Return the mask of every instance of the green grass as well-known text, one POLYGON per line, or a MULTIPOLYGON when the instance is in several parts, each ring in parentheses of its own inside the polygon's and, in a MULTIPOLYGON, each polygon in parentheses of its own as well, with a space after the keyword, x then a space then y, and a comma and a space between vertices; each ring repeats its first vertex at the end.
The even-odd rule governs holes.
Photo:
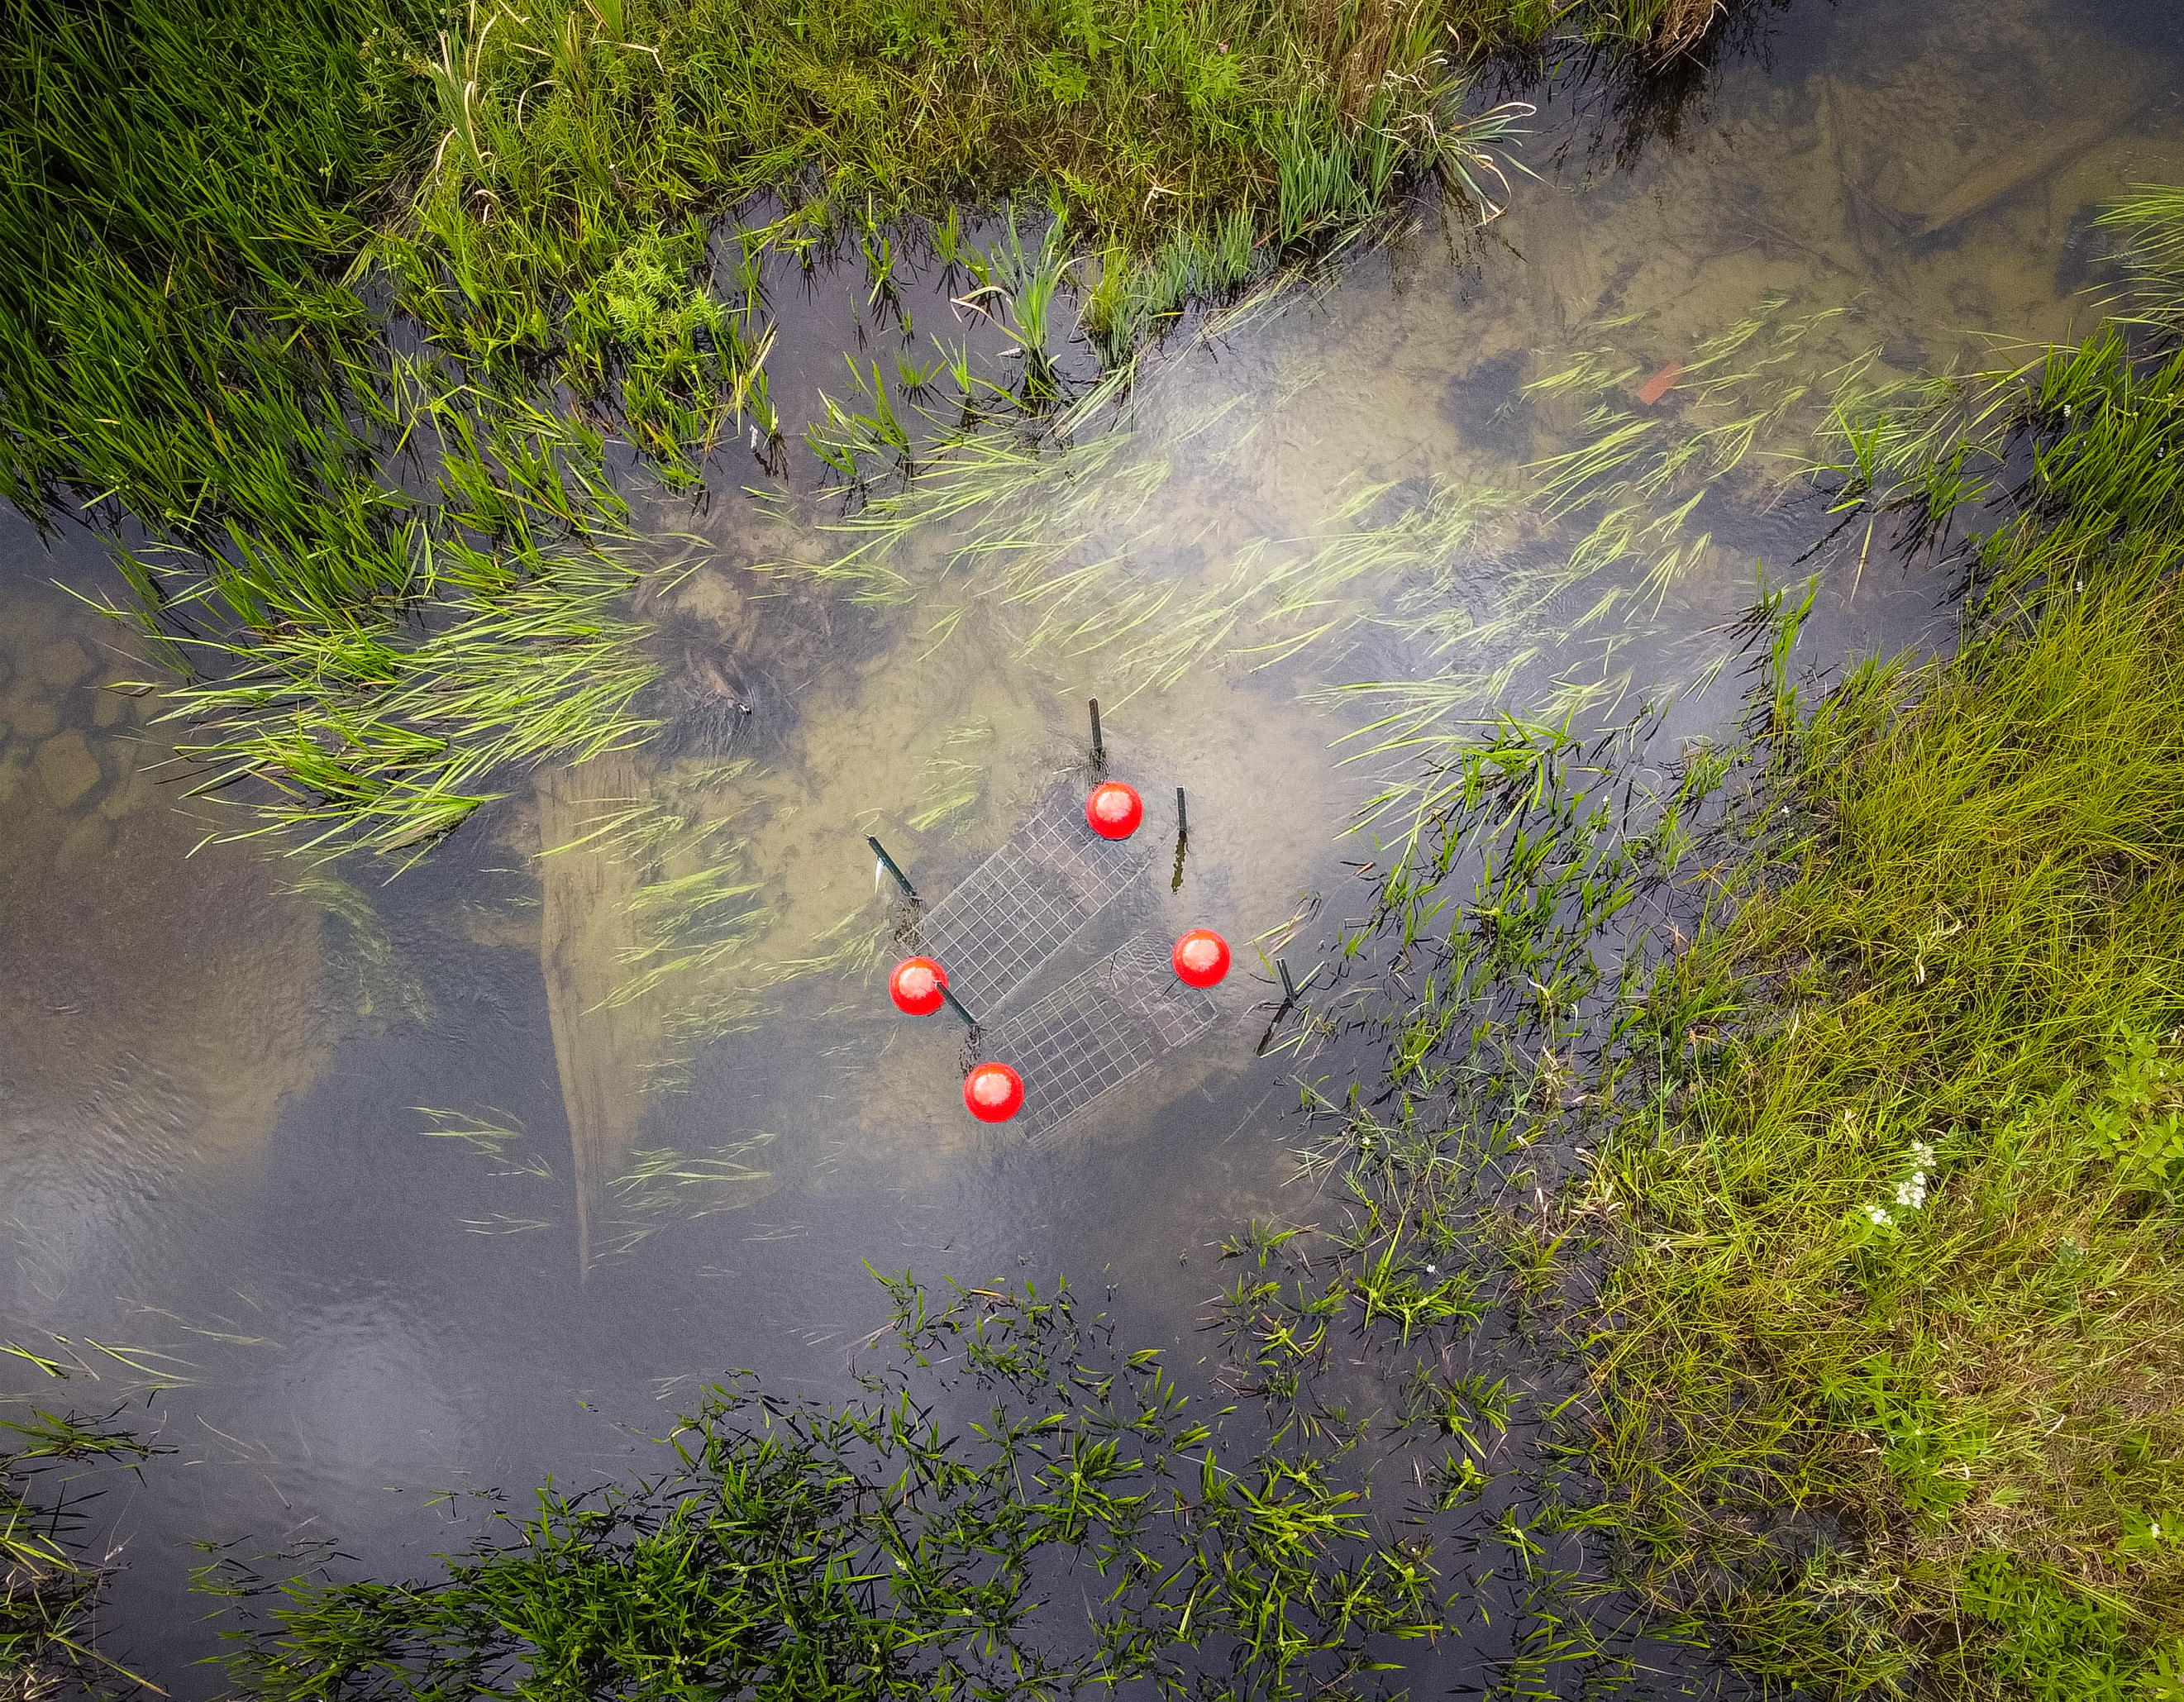
MULTIPOLYGON (((1361 1015, 1386 1036, 1385 1068, 1339 1103, 1308 1094, 1318 1137, 1296 1154, 1316 1228, 1245 1237, 1262 1268, 1227 1297, 1231 1354, 1256 1393, 1308 1403, 1343 1318, 1399 1371, 1438 1361, 1409 1315, 1436 1276, 1464 1271, 1469 1304, 1534 1348, 1550 1449, 1524 1493, 1527 1527, 1582 1537, 1583 1565, 1539 1571, 1537 1645, 1521 1676, 1544 1694, 1637 1671, 1613 1635, 1634 1604, 1655 1637, 1709 1650, 1774 1693, 2161 1699, 2184 1686, 2184 493, 2174 470, 2184 353, 2110 327, 2013 369, 1837 394, 1836 423, 1815 466, 1843 514, 1955 550, 1970 582, 1963 648, 1948 660, 1861 664, 1817 701, 1794 683, 1795 643, 1813 599, 1766 595, 1742 631, 1761 654, 1741 735, 1668 757, 1651 746, 1661 705, 1597 737, 1508 717, 1483 733, 1404 732, 1425 767, 1379 800, 1376 911, 1346 947, 1380 974, 1312 1013, 1323 1038, 1361 1015)), ((2175 244, 2174 195, 2139 196, 2113 216, 2151 239, 2131 311, 2142 332, 2166 330, 2159 268, 2175 244)), ((1461 1494, 1478 1456, 1457 1449, 1442 1476, 1461 1494)), ((1477 1430, 1459 1399, 1451 1438, 1477 1430)))
POLYGON ((1800 830, 1744 876, 1743 900, 1652 984, 1633 1081, 1578 1200, 1614 1221, 1613 1266, 1593 1309, 1597 1398, 1580 1443, 1602 1497, 1569 1519, 1606 1537, 1617 1576, 1756 1671, 1846 1694, 1915 1672, 1950 1694, 2120 1695, 2184 1634, 2184 1435, 2173 1390, 2184 1362, 2184 1275, 2175 1250, 2184 1203, 2176 1029, 2184 1019, 2184 737, 2180 600, 2152 549, 2136 561, 2076 559, 2100 581, 1947 665, 1863 670, 1797 732, 1772 801, 1791 808, 1800 830), (2066 1635, 2044 1621, 2067 1609, 2085 1621, 2066 1635))
POLYGON ((797 0, 614 0, 440 13, 403 0, 187 0, 177 6, 6 0, 0 42, 0 492, 31 517, 140 524, 125 607, 181 676, 203 776, 291 849, 416 854, 493 796, 510 763, 581 759, 644 735, 632 704, 648 678, 594 545, 621 521, 595 434, 568 416, 571 400, 612 423, 671 486, 698 484, 711 452, 744 433, 778 467, 783 421, 766 375, 782 268, 861 258, 871 277, 867 317, 902 332, 892 378, 875 366, 867 394, 882 440, 909 448, 889 389, 922 393, 933 376, 895 278, 908 248, 957 267, 1027 354, 1011 405, 1051 406, 1067 297, 1108 359, 1120 360, 1193 300, 1221 297, 1352 238, 1425 174, 1485 212, 1506 181, 1500 150, 1513 114, 1465 113, 1475 55, 1572 31, 1641 53, 1685 39, 1691 8, 1655 0, 1589 0, 1579 8, 1362 0, 866 0, 816 8, 797 0), (1044 242, 967 243, 957 205, 1054 209, 1044 242))
POLYGON ((1229 1446, 1226 1418, 1184 1397, 1152 1350, 1123 1354, 1104 1319, 1078 1314, 1071 1293, 961 1288, 939 1304, 905 1276, 888 1282, 895 1305, 884 1358, 854 1399, 833 1406, 766 1394, 748 1377, 715 1387, 663 1443, 654 1475, 584 1494, 546 1485, 530 1515, 493 1514, 492 1538, 448 1558, 441 1577, 394 1582, 268 1582, 228 1566, 207 1569, 204 1586, 234 1597, 270 1597, 270 1612, 237 1629, 231 1675, 242 1694, 260 1698, 515 1696, 551 1691, 682 1696, 1045 1698, 1118 1683, 1149 1695, 1265 1699, 1388 1694, 1392 1655, 1446 1627, 1443 1590, 1423 1542, 1388 1540, 1328 1472, 1346 1444, 1276 1435, 1256 1454, 1229 1446), (1058 1566, 1083 1586, 1048 1594, 1058 1566))
POLYGON ((100 1462, 100 1471, 133 1466, 163 1451, 105 1423, 87 1424, 35 1410, 24 1421, 0 1422, 0 1694, 28 1699, 53 1694, 73 1683, 98 1694, 119 1681, 133 1688, 140 1681, 98 1651, 92 1635, 92 1615, 104 1584, 115 1569, 113 1557, 85 1553, 81 1542, 88 1501, 98 1492, 81 1489, 86 1462, 100 1462))
POLYGON ((371 452, 350 427, 350 368, 365 359, 373 317, 339 275, 368 231, 365 215, 416 129, 417 103, 365 45, 413 14, 370 0, 312 0, 296 5, 226 0, 95 7, 8 0, 0 19, 0 491, 34 519, 75 502, 109 500, 155 533, 211 542, 231 513, 265 528, 298 523, 314 500, 370 472, 371 452))

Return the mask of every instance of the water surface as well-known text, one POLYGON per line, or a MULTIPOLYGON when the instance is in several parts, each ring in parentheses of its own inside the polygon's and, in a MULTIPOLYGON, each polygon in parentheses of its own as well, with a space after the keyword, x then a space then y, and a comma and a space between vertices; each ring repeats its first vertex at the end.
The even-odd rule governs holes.
MULTIPOLYGON (((1602 722, 1718 661, 1758 575, 1823 577, 1806 654, 1821 670, 1858 652, 1948 639, 1944 577, 1827 530, 1820 503, 1780 479, 1841 376, 1936 370, 2081 329, 2093 315, 2099 204, 2136 181, 2184 181, 2176 22, 2164 7, 2020 3, 1903 10, 1873 1, 1771 13, 1672 118, 1574 75, 1546 86, 1507 211, 1481 231, 1428 206, 1385 247, 1256 314, 1180 329, 1122 407, 1083 428, 1073 463, 964 559, 965 530, 913 531, 889 559, 894 587, 815 575, 854 542, 826 529, 840 503, 747 500, 735 467, 709 504, 642 499, 660 560, 706 564, 649 600, 671 729, 650 750, 565 775, 530 776, 421 867, 308 869, 204 838, 231 819, 176 798, 152 699, 98 688, 151 676, 127 633, 48 582, 101 596, 115 586, 91 540, 1 532, 0 832, 0 1313, 6 1338, 82 1365, 65 1388, 12 1373, 11 1392, 86 1410, 131 1398, 176 1454, 108 1493, 98 1519, 133 1560, 110 1609, 119 1642, 177 1694, 208 1693, 212 1630, 182 1588, 192 1538, 255 1554, 327 1537, 364 1572, 418 1569, 471 1515, 432 1493, 616 1471, 702 1382, 747 1365, 783 1388, 834 1393, 883 1307, 863 1264, 939 1278, 1070 1277, 1116 1305, 1130 1339, 1196 1357, 1218 1238, 1245 1217, 1308 1213, 1288 1154, 1300 1078, 1345 1061, 1256 1055, 1273 987, 1254 938, 1306 968, 1364 908, 1370 844, 1337 837, 1390 769, 1342 742, 1387 702, 1329 693, 1349 682, 1462 676, 1451 714, 1544 703, 1602 722), (900 914, 863 845, 877 832, 928 892, 945 893, 1084 763, 1089 697, 1104 699, 1112 770, 1146 787, 1152 870, 1025 990, 1048 990, 1134 932, 1215 925, 1240 947, 1218 1021, 1040 1148, 961 1112, 958 1028, 896 1018, 879 983, 900 914), (1648 498, 1645 526, 1696 492, 1691 513, 1624 559, 1574 576, 1568 557, 1600 509, 1549 520, 1525 466, 1585 442, 1596 403, 1653 422, 1647 455, 1717 424, 1769 414, 1735 472, 1648 498), (705 886, 749 885, 732 925, 632 900, 709 870, 705 886), (717 959, 602 1010, 654 957, 712 947, 717 959), (1188 787, 1193 832, 1179 887, 1168 870, 1173 787, 1188 787), (612 815, 628 824, 619 848, 548 851, 612 815), (1734 358, 1636 396, 1747 325, 1734 358), (1601 382, 1528 397, 1524 386, 1588 360, 1601 382)), ((818 337, 782 355, 777 398, 839 365, 818 337)), ((1676 721, 1696 731, 1735 713, 1729 675, 1676 721)), ((1446 1653, 1435 1686, 1472 1674, 1483 1644, 1446 1653)))

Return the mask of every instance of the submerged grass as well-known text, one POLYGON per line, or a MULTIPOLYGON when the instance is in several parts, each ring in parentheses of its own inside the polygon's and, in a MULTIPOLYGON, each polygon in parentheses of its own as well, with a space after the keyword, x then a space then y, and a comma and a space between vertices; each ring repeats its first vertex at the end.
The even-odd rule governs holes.
POLYGON ((905 1276, 888 1282, 895 1303, 883 1360, 853 1399, 833 1406, 765 1395, 749 1377, 716 1387, 668 1438, 657 1476, 582 1495, 546 1487, 532 1516, 495 1515, 498 1538, 448 1558, 443 1577, 387 1583, 260 1579, 232 1565, 208 1571, 205 1586, 233 1597, 271 1597, 270 1615, 237 1631, 231 1674, 246 1694, 265 1697, 522 1694, 544 1673, 581 1672, 588 1690, 773 1696, 1042 1698, 1123 1684, 1153 1695, 1269 1699, 1387 1694, 1392 1655, 1445 1628, 1444 1591, 1424 1542, 1387 1539, 1329 1474, 1345 1443, 1277 1434, 1256 1452, 1230 1443, 1229 1410, 1206 1412, 1180 1392, 1152 1350, 1122 1353, 1105 1320, 1080 1314, 1069 1291, 961 1289, 938 1300, 905 1276), (1056 1567, 1072 1569, 1089 1585, 1081 1603, 1046 1599, 1056 1567))
POLYGON ((1266 668, 1369 617, 1373 601, 1363 587, 1429 573, 1444 589, 1461 548, 1506 501, 1502 493, 1437 479, 1425 485, 1346 481, 1305 534, 1249 539, 1203 574, 1187 570, 1211 525, 1204 515, 1165 509, 1158 500, 1175 473, 1174 444, 1149 453, 1136 432, 1116 426, 1078 438, 1070 429, 1088 410, 1078 409, 1035 435, 975 430, 943 433, 915 477, 822 529, 845 543, 827 559, 773 566, 848 586, 860 600, 884 604, 926 599, 933 610, 932 642, 944 642, 981 603, 1014 622, 1022 648, 1099 657, 1121 703, 1146 690, 1163 690, 1206 663, 1266 668))

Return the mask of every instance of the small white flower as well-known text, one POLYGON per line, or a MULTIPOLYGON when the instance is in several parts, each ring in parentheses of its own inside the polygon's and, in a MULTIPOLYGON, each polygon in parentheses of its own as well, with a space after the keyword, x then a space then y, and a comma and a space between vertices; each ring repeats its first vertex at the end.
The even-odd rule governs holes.
POLYGON ((1926 1173, 1921 1170, 1914 1172, 1914 1184, 1923 1190, 1927 1182, 1926 1173))
POLYGON ((1424 1267, 1428 1275, 1437 1274, 1437 1265, 1429 1263, 1424 1267))
POLYGON ((1866 1209, 1871 1220, 1876 1226, 1886 1227, 1891 1225, 1892 1220, 1886 1210, 1879 1206, 1870 1206, 1866 1209))

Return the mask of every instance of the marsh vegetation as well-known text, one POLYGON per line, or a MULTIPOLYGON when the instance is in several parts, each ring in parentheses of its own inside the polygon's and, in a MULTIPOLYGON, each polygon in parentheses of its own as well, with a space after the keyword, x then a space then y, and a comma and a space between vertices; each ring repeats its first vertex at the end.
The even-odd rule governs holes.
MULTIPOLYGON (((671 484, 696 484, 711 453, 745 434, 767 469, 782 464, 784 422, 766 387, 774 292, 818 264, 855 255, 870 269, 870 320, 900 332, 896 381, 916 392, 950 355, 904 314, 894 270, 913 248, 941 265, 1015 340, 1018 402, 1050 400, 1065 292, 1113 362, 1192 299, 1216 298, 1357 234, 1423 175, 1487 207, 1507 118, 1469 107, 1476 55, 1570 27, 1637 54, 1688 47, 1711 15, 1664 0, 1587 5, 1574 19, 1503 5, 1039 6, 875 1, 848 8, 652 4, 473 8, 460 16, 368 0, 315 6, 42 7, 21 0, 0 64, 8 163, 0 241, 0 490, 25 514, 134 527, 115 611, 143 625, 184 687, 171 701, 203 793, 242 799, 246 826, 314 855, 350 846, 410 857, 503 791, 510 765, 621 749, 652 730, 633 704, 653 680, 621 610, 633 582, 611 550, 624 518, 593 418, 612 426, 671 484), (1044 248, 967 242, 956 201, 1043 209, 1044 248)), ((872 367, 874 429, 900 437, 886 375, 872 367)))
POLYGON ((1837 514, 1907 547, 1945 549, 1966 577, 1963 644, 1947 659, 1866 660, 1816 697, 1792 659, 1811 598, 1763 597, 1748 626, 1760 666, 1740 740, 1653 749, 1665 702, 1597 739, 1512 717, 1487 736, 1412 737, 1431 760, 1389 800, 1378 909, 1350 943, 1377 974, 1321 1013, 1323 1033, 1359 1019, 1388 1037, 1385 1075, 1315 1105, 1325 1132, 1297 1160, 1345 1208, 1346 1226, 1273 1229, 1227 1304, 1241 1365, 1293 1401, 1328 1371, 1327 1318, 1401 1321, 1403 1338, 1466 1303, 1534 1347, 1544 1451, 1524 1516, 1534 1532, 1579 1536, 1595 1562, 1554 1579, 1546 1666, 1633 1671, 1601 1638, 1624 1605, 1755 1680, 1808 1694, 2164 1697, 2184 1670, 2174 1354, 2183 1157, 2176 1093, 2176 197, 2149 190, 2109 216, 2135 243, 2128 310, 2088 337, 2014 367, 1875 389, 1846 383, 1812 469, 1837 514), (1294 1281, 1323 1248, 1340 1273, 1316 1291, 1294 1281), (1268 1255, 1302 1234, 1286 1287, 1268 1255), (1430 1276, 1468 1258, 1469 1286, 1430 1276))
POLYGON ((31 1699, 80 1685, 95 1694, 142 1688, 140 1679, 99 1652, 96 1620, 100 1594, 119 1557, 86 1549, 87 1512, 102 1491, 98 1477, 130 1470, 163 1451, 113 1422, 84 1423, 40 1411, 0 1426, 0 1682, 9 1696, 31 1699))
POLYGON ((661 1441, 660 1474, 585 1495, 544 1490, 534 1511, 492 1513, 494 1539, 454 1559, 446 1577, 392 1584, 267 1579, 236 1566, 214 1573, 210 1588, 270 1608, 264 1629, 237 1646, 230 1671, 245 1694, 259 1696, 520 1694, 545 1677, 593 1692, 1034 1698, 1131 1683, 1157 1695, 1287 1699, 1384 1690, 1388 1651, 1441 1632, 1445 1610, 1420 1544, 1381 1534, 1329 1471, 1345 1440, 1291 1431, 1240 1449, 1228 1441, 1228 1415, 1183 1394, 1152 1350, 1125 1354, 1069 1291, 958 1289, 943 1299, 905 1277, 886 1281, 894 1310, 856 1399, 833 1406, 766 1395, 749 1382, 720 1384, 661 1441), (1084 1612, 1056 1611, 1047 1595, 1067 1570, 1089 1580, 1084 1612))

